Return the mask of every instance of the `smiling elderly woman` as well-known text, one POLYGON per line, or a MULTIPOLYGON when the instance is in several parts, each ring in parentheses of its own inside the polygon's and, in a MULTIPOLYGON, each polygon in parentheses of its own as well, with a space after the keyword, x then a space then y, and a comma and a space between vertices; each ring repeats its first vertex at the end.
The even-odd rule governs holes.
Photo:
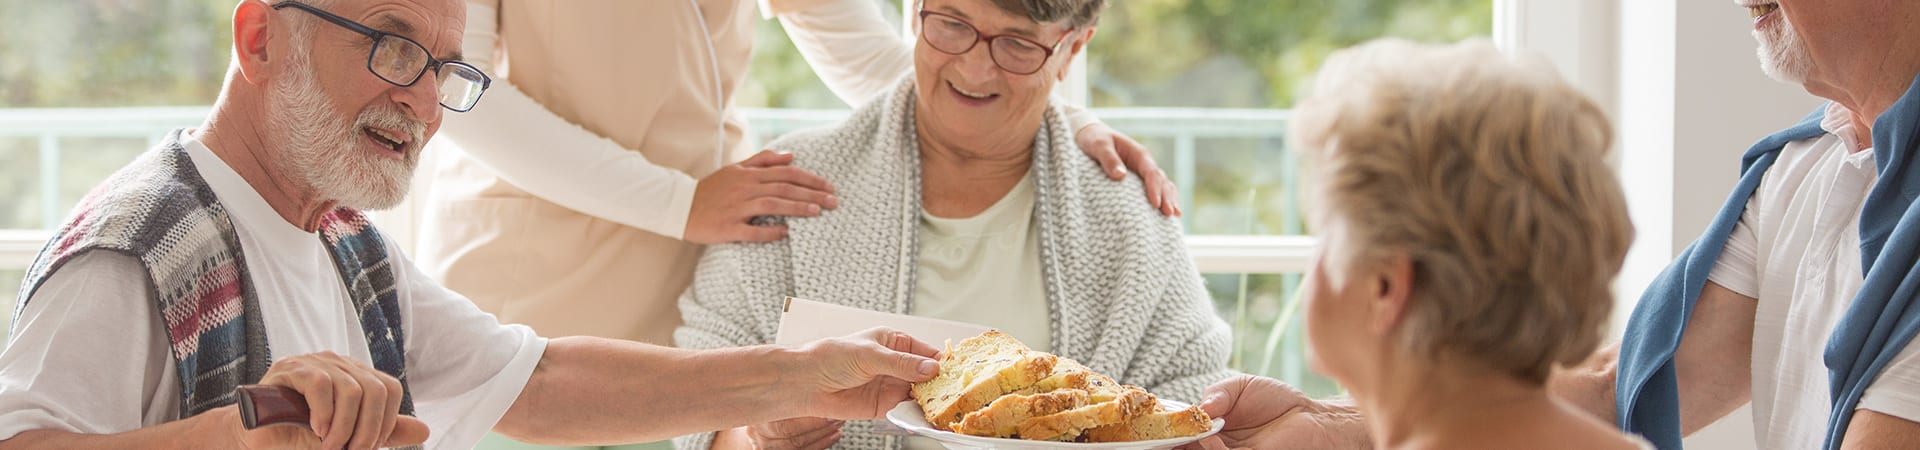
MULTIPOLYGON (((1203 387, 1225 377, 1230 338, 1225 324, 1216 317, 1198 272, 1186 254, 1179 225, 1138 200, 1138 179, 1114 184, 1074 146, 1072 132, 1048 94, 1089 39, 1105 0, 927 0, 919 12, 913 74, 838 126, 791 134, 770 145, 796 154, 795 165, 823 176, 838 188, 840 207, 814 218, 772 219, 768 225, 790 227, 788 241, 710 246, 681 305, 686 324, 675 333, 679 344, 693 349, 771 343, 776 333, 783 297, 793 296, 869 309, 985 324, 1008 332, 1034 348, 1059 354, 1167 398, 1196 403, 1203 387)), ((739 429, 682 439, 682 447, 703 448, 792 436, 796 445, 839 438, 833 422, 796 422, 739 429)), ((846 426, 842 447, 895 448, 899 438, 871 434, 867 423, 846 426)))

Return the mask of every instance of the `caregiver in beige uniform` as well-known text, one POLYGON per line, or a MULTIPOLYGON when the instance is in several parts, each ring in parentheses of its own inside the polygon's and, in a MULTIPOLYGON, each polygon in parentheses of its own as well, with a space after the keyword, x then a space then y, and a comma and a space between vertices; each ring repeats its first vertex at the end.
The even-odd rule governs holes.
MULTIPOLYGON (((423 217, 419 263, 431 274, 507 322, 524 323, 549 336, 594 335, 668 345, 680 318, 674 301, 687 284, 702 243, 780 240, 785 229, 748 226, 747 220, 758 215, 809 216, 836 205, 829 186, 817 177, 786 165, 787 156, 766 154, 751 158, 741 119, 726 105, 744 77, 751 54, 754 4, 743 0, 471 0, 463 52, 495 77, 482 108, 448 119, 440 135, 456 149, 443 153, 433 173, 430 205, 423 217)), ((870 54, 907 53, 903 39, 870 39, 872 22, 805 19, 809 2, 773 0, 762 7, 804 19, 788 25, 810 27, 801 45, 832 86, 887 84, 906 71, 911 61, 812 59, 826 45, 870 54)), ((1081 112, 1074 115, 1078 141, 1117 177, 1121 160, 1149 178, 1148 200, 1176 215, 1171 187, 1141 147, 1081 112)))
POLYGON ((739 118, 723 113, 722 98, 742 81, 750 54, 752 5, 733 0, 703 0, 699 12, 686 0, 612 1, 488 1, 468 2, 468 28, 462 46, 495 81, 477 115, 443 126, 441 137, 458 150, 443 153, 433 171, 431 200, 423 219, 419 261, 423 269, 504 321, 528 324, 544 336, 589 335, 672 345, 667 335, 680 321, 672 300, 685 286, 701 246, 684 240, 699 179, 749 155, 739 118))

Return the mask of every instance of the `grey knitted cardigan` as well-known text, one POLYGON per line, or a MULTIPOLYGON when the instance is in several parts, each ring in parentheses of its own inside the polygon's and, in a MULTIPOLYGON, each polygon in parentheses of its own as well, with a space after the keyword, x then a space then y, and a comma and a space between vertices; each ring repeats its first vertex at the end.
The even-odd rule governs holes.
MULTIPOLYGON (((1205 387, 1226 377, 1231 340, 1228 327, 1216 315, 1196 267, 1187 255, 1179 222, 1163 217, 1143 199, 1137 177, 1114 183, 1078 149, 1057 105, 1052 105, 1034 142, 1031 172, 1036 188, 1035 217, 1056 353, 1167 398, 1196 404, 1205 387)), ((790 296, 893 313, 910 312, 916 272, 917 234, 921 217, 919 155, 914 119, 914 77, 908 76, 890 93, 863 107, 838 126, 792 133, 770 144, 771 148, 796 154, 794 165, 824 177, 835 186, 841 205, 817 217, 785 219, 791 237, 779 242, 711 245, 701 259, 692 284, 678 302, 686 323, 674 333, 681 348, 707 349, 771 343, 776 335, 783 297, 790 296)), ((849 422, 836 448, 885 449, 901 447, 901 438, 870 433, 871 422, 849 422)), ((676 438, 678 448, 710 448, 712 433, 676 438)))

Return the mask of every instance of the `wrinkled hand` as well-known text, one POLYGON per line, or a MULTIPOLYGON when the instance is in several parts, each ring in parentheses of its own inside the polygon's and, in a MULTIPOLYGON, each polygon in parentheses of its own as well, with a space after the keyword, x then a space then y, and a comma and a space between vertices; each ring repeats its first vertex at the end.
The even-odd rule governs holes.
POLYGON ((1291 386, 1270 378, 1241 375, 1215 384, 1206 390, 1201 408, 1213 417, 1225 419, 1224 429, 1218 434, 1200 441, 1200 447, 1209 450, 1222 450, 1230 448, 1285 449, 1352 449, 1369 448, 1367 431, 1357 412, 1351 408, 1313 401, 1291 386))
POLYGON ((427 426, 416 418, 399 415, 398 411, 403 393, 402 387, 396 379, 366 365, 331 352, 292 356, 275 361, 259 384, 286 386, 299 392, 306 398, 311 420, 307 427, 289 426, 266 426, 250 430, 244 430, 235 411, 232 428, 241 447, 251 449, 288 448, 369 449, 422 444, 428 436, 427 426))
POLYGON ((794 387, 804 416, 838 419, 867 419, 880 417, 898 403, 907 399, 910 383, 932 379, 938 370, 937 349, 902 332, 886 328, 874 328, 845 337, 816 341, 796 349, 797 358, 789 358, 781 373, 788 378, 779 385, 794 387))
POLYGON ((1176 217, 1183 215, 1178 203, 1177 187, 1156 164, 1146 148, 1129 137, 1103 124, 1096 123, 1082 128, 1076 133, 1076 142, 1087 155, 1098 162, 1112 180, 1123 180, 1126 172, 1122 166, 1140 175, 1149 204, 1160 210, 1165 216, 1176 217))
POLYGON ((841 428, 845 421, 812 417, 801 417, 739 428, 718 433, 712 447, 716 449, 731 448, 765 450, 818 450, 830 447, 842 438, 841 428))
POLYGON ((791 165, 794 155, 767 150, 737 164, 726 166, 698 181, 683 236, 686 241, 707 244, 745 241, 750 242, 765 242, 785 238, 787 230, 785 226, 753 226, 748 222, 758 216, 810 217, 819 215, 823 209, 834 209, 839 204, 833 189, 825 179, 791 165))

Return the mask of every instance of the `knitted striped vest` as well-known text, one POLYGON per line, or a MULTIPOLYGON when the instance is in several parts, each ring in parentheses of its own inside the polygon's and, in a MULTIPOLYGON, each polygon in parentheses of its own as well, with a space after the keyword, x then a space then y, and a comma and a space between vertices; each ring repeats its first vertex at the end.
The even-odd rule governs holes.
MULTIPOLYGON (((119 252, 137 258, 146 272, 156 313, 162 318, 180 382, 180 418, 236 402, 234 388, 260 381, 272 362, 258 301, 232 221, 178 140, 180 131, 176 129, 155 150, 148 151, 90 192, 42 249, 24 277, 15 312, 16 319, 37 287, 64 263, 81 254, 95 250, 119 252)), ((404 339, 394 277, 383 239, 360 212, 342 208, 325 215, 319 228, 361 321, 375 368, 397 378, 403 385, 402 414, 413 414, 404 363, 404 339)))

